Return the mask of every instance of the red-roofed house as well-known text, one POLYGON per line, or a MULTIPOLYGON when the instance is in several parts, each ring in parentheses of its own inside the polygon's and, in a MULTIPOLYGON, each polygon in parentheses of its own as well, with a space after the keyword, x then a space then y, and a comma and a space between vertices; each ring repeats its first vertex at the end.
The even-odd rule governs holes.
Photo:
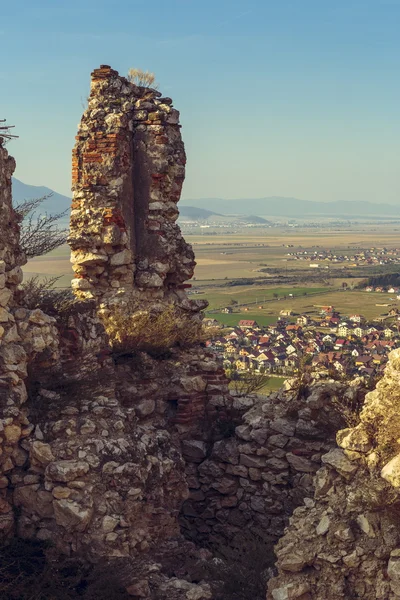
POLYGON ((258 326, 256 321, 254 320, 240 320, 239 323, 239 327, 243 328, 249 328, 256 327, 258 326))

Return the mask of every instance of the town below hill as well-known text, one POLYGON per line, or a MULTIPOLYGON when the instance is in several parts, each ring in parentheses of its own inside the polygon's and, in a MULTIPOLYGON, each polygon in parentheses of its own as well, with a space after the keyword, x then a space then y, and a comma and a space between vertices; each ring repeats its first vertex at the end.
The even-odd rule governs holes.
MULTIPOLYGON (((306 314, 299 315, 294 323, 284 316, 279 317, 276 323, 266 326, 260 326, 255 319, 241 319, 237 326, 226 329, 223 333, 208 342, 208 346, 217 352, 222 356, 225 369, 230 372, 244 373, 248 372, 263 373, 280 376, 293 376, 306 367, 321 376, 328 376, 337 379, 347 379, 356 375, 374 379, 382 376, 390 351, 400 347, 400 310, 392 309, 389 315, 394 320, 389 324, 369 323, 361 314, 355 314, 345 317, 331 306, 321 307, 319 318, 311 318, 306 314)), ((206 321, 210 325, 218 324, 213 318, 206 321)))

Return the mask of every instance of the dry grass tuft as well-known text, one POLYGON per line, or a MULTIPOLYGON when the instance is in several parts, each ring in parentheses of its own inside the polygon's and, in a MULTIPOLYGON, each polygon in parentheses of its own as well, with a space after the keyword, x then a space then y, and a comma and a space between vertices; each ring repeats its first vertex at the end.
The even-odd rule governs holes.
POLYGON ((213 335, 213 331, 204 327, 201 321, 194 319, 192 315, 178 310, 174 305, 170 305, 159 311, 140 310, 135 306, 113 308, 107 317, 103 317, 104 326, 110 340, 110 344, 114 353, 121 355, 142 351, 155 355, 161 355, 176 347, 188 347, 204 342, 213 335))
POLYGON ((156 81, 154 73, 148 71, 144 71, 138 68, 131 68, 128 73, 127 78, 130 82, 138 86, 148 88, 157 89, 158 85, 156 81))
POLYGON ((67 324, 69 316, 86 312, 93 308, 93 304, 89 301, 82 302, 77 299, 69 288, 58 288, 54 287, 60 277, 55 277, 45 278, 41 280, 38 276, 35 276, 20 285, 18 291, 18 301, 21 306, 30 310, 41 309, 45 314, 55 317, 59 323, 67 324))
POLYGON ((344 425, 349 428, 356 427, 360 421, 360 415, 364 405, 364 398, 361 396, 357 396, 350 398, 343 396, 341 397, 333 395, 330 400, 330 405, 343 424, 344 425))

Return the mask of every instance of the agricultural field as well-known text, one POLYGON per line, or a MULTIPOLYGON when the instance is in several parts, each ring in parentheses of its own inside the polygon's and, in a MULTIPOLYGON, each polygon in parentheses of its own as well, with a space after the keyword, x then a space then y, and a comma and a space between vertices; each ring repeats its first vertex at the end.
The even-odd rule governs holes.
MULTIPOLYGON (((267 379, 261 389, 256 392, 260 394, 264 394, 268 395, 271 392, 279 390, 282 386, 287 377, 273 375, 267 379)), ((234 389, 234 384, 232 381, 230 384, 230 389, 234 389)))
POLYGON ((279 390, 282 386, 284 382, 287 378, 285 377, 273 376, 275 377, 270 377, 270 378, 265 384, 262 389, 259 393, 266 394, 270 392, 279 390))
POLYGON ((319 314, 322 306, 327 305, 332 305, 343 315, 350 315, 354 313, 362 314, 368 321, 385 317, 392 306, 400 308, 400 300, 390 300, 392 296, 380 293, 369 293, 362 291, 330 291, 310 296, 300 296, 289 299, 274 300, 265 304, 263 308, 251 307, 248 311, 243 308, 233 308, 235 312, 227 314, 221 312, 209 311, 207 315, 229 326, 237 325, 240 320, 244 319, 255 320, 260 325, 267 325, 275 323, 281 311, 292 311, 292 315, 288 320, 295 320, 296 315, 304 314, 315 317, 319 314))
POLYGON ((68 245, 63 245, 45 256, 36 257, 28 262, 23 268, 25 280, 36 276, 41 279, 48 278, 57 277, 59 278, 54 285, 57 287, 69 287, 73 275, 72 266, 70 262, 70 251, 68 245))
POLYGON ((330 293, 334 288, 328 287, 294 286, 255 286, 241 286, 214 288, 202 291, 202 293, 209 303, 209 310, 230 306, 234 309, 236 304, 241 305, 247 304, 249 309, 251 310, 277 299, 287 299, 291 301, 290 294, 294 298, 316 294, 330 293))
MULTIPOLYGON (((192 284, 192 297, 206 298, 209 303, 207 314, 228 325, 236 324, 240 319, 254 319, 263 325, 274 323, 282 310, 290 310, 295 314, 318 312, 318 305, 331 304, 344 315, 355 312, 362 313, 367 319, 375 319, 387 313, 389 309, 376 304, 400 305, 396 299, 390 300, 387 294, 367 293, 354 288, 366 277, 373 273, 400 271, 400 265, 385 265, 372 268, 339 263, 321 262, 320 268, 312 269, 306 261, 292 259, 287 254, 300 251, 331 250, 338 254, 352 254, 358 249, 377 247, 395 248, 400 246, 400 228, 387 225, 360 225, 353 228, 335 229, 328 227, 307 228, 303 227, 244 228, 234 233, 218 229, 211 235, 199 235, 185 232, 185 239, 194 246, 197 264, 192 284), (231 307, 235 312, 226 315, 220 311, 225 307, 231 307), (348 289, 343 292, 344 284, 348 289)), ((69 287, 72 273, 68 246, 65 245, 47 255, 33 259, 24 268, 25 277, 60 277, 55 284, 59 287, 69 287)))

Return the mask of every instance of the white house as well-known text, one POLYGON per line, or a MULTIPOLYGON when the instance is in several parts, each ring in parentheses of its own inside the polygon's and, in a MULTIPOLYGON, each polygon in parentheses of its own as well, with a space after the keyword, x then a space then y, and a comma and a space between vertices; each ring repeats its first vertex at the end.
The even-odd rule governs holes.
POLYGON ((349 316, 349 320, 356 323, 361 323, 362 317, 361 315, 356 314, 349 316))
POLYGON ((339 336, 347 336, 349 329, 347 323, 341 323, 338 327, 337 331, 339 336))

